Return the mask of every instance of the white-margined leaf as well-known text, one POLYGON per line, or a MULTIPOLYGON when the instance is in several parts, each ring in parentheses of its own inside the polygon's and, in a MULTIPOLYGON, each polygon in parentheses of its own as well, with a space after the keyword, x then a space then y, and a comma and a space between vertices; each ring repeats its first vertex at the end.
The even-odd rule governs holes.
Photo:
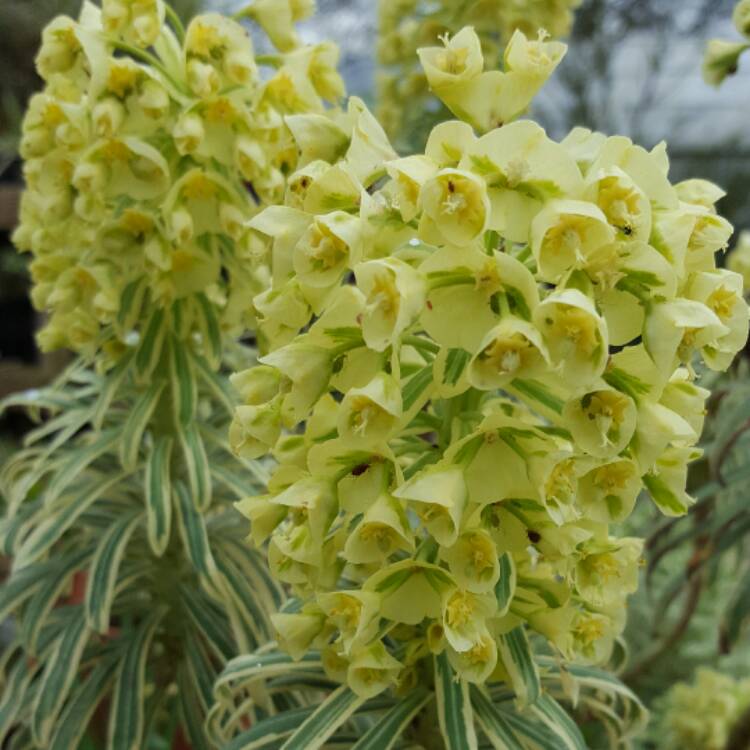
POLYGON ((223 349, 221 333, 218 320, 216 314, 215 306, 209 301, 205 295, 201 293, 196 296, 201 308, 202 315, 198 316, 198 322, 203 336, 205 355, 209 365, 217 368, 221 360, 223 349))
POLYGON ((427 703, 434 696, 424 688, 416 688, 398 701, 383 717, 378 719, 368 731, 357 741, 351 750, 390 750, 401 738, 403 732, 418 712, 422 710, 427 703))
POLYGON ((104 634, 108 631, 110 624, 110 612, 115 594, 118 572, 128 541, 140 522, 143 514, 136 511, 119 518, 105 533, 99 542, 90 568, 84 606, 87 620, 90 628, 99 633, 104 634))
POLYGON ((197 385, 192 360, 187 351, 184 344, 173 337, 170 342, 170 368, 172 395, 175 420, 184 427, 188 427, 194 420, 197 402, 197 385))
MULTIPOLYGON (((27 691, 32 680, 41 667, 27 659, 22 650, 11 667, 6 666, 2 671, 3 677, 3 688, 0 700, 0 746, 5 747, 5 742, 9 734, 15 725, 19 711, 28 704, 27 691)), ((10 653, 16 650, 7 645, 5 653, 10 653)))
POLYGON ((515 592, 516 582, 516 572, 515 565, 512 558, 509 553, 505 552, 500 556, 499 561, 500 574, 494 590, 498 606, 497 616, 501 617, 507 614, 515 592))
POLYGON ((135 633, 126 645, 124 655, 117 672, 110 709, 108 732, 108 750, 142 750, 145 719, 144 713, 146 670, 151 642, 164 614, 164 608, 159 608, 153 612, 138 627, 135 633))
POLYGON ((114 677, 114 664, 112 659, 105 659, 100 661, 79 687, 73 691, 71 697, 54 728, 54 733, 47 750, 70 750, 78 747, 92 714, 107 692, 114 677))
POLYGON ((41 630, 45 625, 50 612, 56 605, 75 574, 85 568, 93 553, 93 545, 88 545, 83 549, 72 550, 67 554, 59 553, 55 555, 53 566, 41 585, 30 599, 25 606, 22 617, 18 618, 18 626, 24 646, 30 654, 38 656, 37 642, 41 630))
POLYGON ((140 394, 129 413, 120 433, 119 453, 122 466, 129 471, 134 470, 137 464, 143 435, 153 415, 166 384, 165 380, 160 380, 153 383, 140 394))
POLYGON ((498 639, 499 649, 503 662, 510 677, 521 707, 532 704, 537 700, 541 693, 541 685, 538 668, 523 626, 518 626, 498 639))
POLYGON ((495 750, 524 750, 523 746, 515 736, 509 723, 500 711, 493 703, 492 699, 479 686, 471 685, 470 695, 475 717, 479 725, 495 750))
POLYGON ((143 332, 135 358, 135 373, 139 382, 147 382, 161 357, 166 328, 164 321, 165 314, 163 309, 157 309, 152 315, 143 332))
POLYGON ((79 663, 85 647, 89 639, 90 633, 82 607, 79 607, 76 616, 62 634, 46 660, 44 669, 33 707, 31 727, 35 742, 42 747, 47 747, 58 720, 59 714, 77 675, 79 663))
POLYGON ((448 660, 447 654, 444 652, 434 657, 435 671, 435 687, 439 724, 445 744, 446 750, 477 750, 478 746, 468 686, 467 682, 457 678, 448 660))
POLYGON ((587 750, 586 743, 577 725, 562 707, 550 695, 541 695, 534 704, 530 705, 530 711, 540 719, 559 740, 561 750, 587 750))
POLYGON ((211 503, 212 495, 212 484, 209 464, 203 440, 197 426, 193 423, 189 427, 179 430, 179 437, 183 455, 193 503, 196 509, 203 511, 207 510, 211 503))
POLYGON ((364 703, 365 699, 356 695, 348 686, 342 685, 327 697, 297 728, 294 732, 282 745, 282 750, 319 750, 326 742, 347 719, 364 703))
POLYGON ((181 481, 174 483, 174 496, 179 524, 179 532, 188 556, 207 589, 213 592, 217 592, 218 580, 216 564, 213 557, 205 524, 205 519, 196 509, 189 490, 181 481))
POLYGON ((124 479, 125 473, 118 473, 106 480, 100 477, 66 494, 63 500, 52 509, 48 508, 46 516, 26 538, 16 551, 14 562, 16 569, 26 567, 42 557, 51 548, 88 508, 124 479))
POLYGON ((173 441, 171 437, 159 435, 150 447, 145 467, 144 478, 147 521, 147 534, 150 546, 155 555, 159 557, 163 554, 169 542, 172 514, 171 462, 173 441))
POLYGON ((60 496, 67 490, 71 483, 79 479, 85 469, 97 459, 114 448, 120 438, 120 429, 111 429, 97 434, 94 441, 87 445, 78 447, 56 468, 54 475, 54 482, 45 487, 43 495, 45 505, 48 509, 53 507, 60 496))

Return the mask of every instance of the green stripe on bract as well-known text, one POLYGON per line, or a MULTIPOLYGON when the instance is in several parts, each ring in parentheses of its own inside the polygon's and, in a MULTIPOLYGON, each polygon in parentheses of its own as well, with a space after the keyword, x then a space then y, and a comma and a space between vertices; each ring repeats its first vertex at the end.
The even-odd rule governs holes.
POLYGON ((435 670, 435 683, 439 723, 447 750, 477 750, 477 739, 473 721, 473 714, 469 697, 468 684, 462 680, 458 680, 450 665, 445 651, 434 658, 435 670))
POLYGON ((515 379, 511 384, 514 389, 524 397, 530 399, 539 403, 558 414, 561 414, 564 406, 564 402, 552 394, 543 384, 533 380, 527 380, 515 379))
POLYGON ((427 365, 414 375, 406 384, 403 389, 402 394, 403 410, 407 411, 413 406, 424 391, 432 382, 433 378, 433 372, 432 365, 427 365))

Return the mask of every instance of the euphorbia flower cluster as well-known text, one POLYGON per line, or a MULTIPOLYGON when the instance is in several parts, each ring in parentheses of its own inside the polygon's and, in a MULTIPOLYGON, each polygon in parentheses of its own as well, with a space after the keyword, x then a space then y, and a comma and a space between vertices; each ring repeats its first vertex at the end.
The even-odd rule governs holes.
MULTIPOLYGON (((569 33, 573 19, 573 12, 580 4, 580 0, 488 0, 457 4, 449 0, 426 2, 422 0, 379 0, 379 27, 378 60, 383 68, 378 81, 378 116, 389 136, 395 139, 405 139, 410 137, 418 117, 424 117, 426 110, 436 110, 429 103, 430 85, 416 58, 416 50, 436 44, 439 38, 455 34, 468 23, 476 30, 482 54, 489 68, 496 69, 503 61, 507 69, 513 66, 512 55, 504 49, 515 33, 520 32, 529 37, 536 37, 539 30, 555 39, 563 38, 569 33)), ((469 75, 477 57, 472 60, 453 59, 453 73, 469 75)), ((524 107, 534 94, 518 86, 518 91, 528 95, 524 107)))
POLYGON ((300 46, 292 24, 313 10, 310 2, 275 3, 271 13, 266 3, 255 3, 247 14, 264 27, 283 52, 262 58, 273 70, 262 78, 249 34, 237 21, 212 13, 197 16, 185 31, 172 10, 160 0, 103 0, 101 10, 87 1, 78 20, 60 16, 45 29, 37 65, 46 87, 30 101, 21 144, 27 186, 15 241, 19 248, 33 252, 34 305, 51 313, 39 340, 44 348, 67 347, 86 353, 101 349, 112 361, 149 332, 147 316, 171 310, 182 337, 206 338, 212 326, 240 332, 246 326, 246 299, 265 287, 265 274, 255 261, 257 247, 245 225, 261 205, 283 199, 286 174, 297 167, 294 116, 299 113, 323 113, 325 100, 334 101, 343 94, 343 84, 335 69, 338 53, 332 43, 300 46), (218 323, 209 311, 220 310, 218 323))
MULTIPOLYGON (((290 179, 287 204, 261 212, 249 225, 266 243, 273 286, 255 299, 266 350, 259 364, 233 377, 243 403, 237 410, 229 439, 238 455, 254 459, 269 453, 278 461, 265 494, 241 502, 256 544, 267 542, 271 573, 292 587, 302 604, 274 616, 281 644, 296 656, 319 646, 329 673, 366 697, 394 685, 403 690, 416 683, 428 656, 445 651, 461 679, 476 683, 513 678, 515 657, 505 635, 521 626, 542 636, 563 658, 602 662, 622 628, 625 598, 636 588, 641 539, 616 537, 609 526, 627 518, 644 487, 665 515, 682 515, 692 502, 685 490, 688 463, 697 457, 707 391, 696 383, 696 367, 725 368, 747 337, 748 317, 740 276, 714 264, 733 229, 713 208, 722 191, 701 179, 670 184, 664 144, 648 152, 625 138, 576 129, 558 144, 531 120, 496 126, 496 113, 514 110, 512 72, 484 72, 478 35, 466 28, 441 47, 419 50, 428 80, 463 120, 444 122, 432 131, 424 153, 398 158, 375 120, 356 99, 350 103, 353 136, 340 160, 309 158, 290 179)), ((513 38, 505 56, 523 65, 561 57, 558 43, 513 38)))
POLYGON ((716 86, 722 83, 725 78, 737 72, 741 57, 746 50, 750 49, 750 0, 739 0, 735 6, 732 18, 736 30, 744 37, 745 41, 737 42, 720 39, 713 39, 709 40, 704 57, 703 74, 705 81, 710 84, 716 86))
POLYGON ((692 683, 676 683, 662 700, 662 716, 657 728, 660 746, 667 750, 681 750, 685 748, 700 748, 704 750, 721 750, 725 748, 735 725, 750 705, 750 679, 736 680, 729 676, 708 668, 699 668, 692 683))

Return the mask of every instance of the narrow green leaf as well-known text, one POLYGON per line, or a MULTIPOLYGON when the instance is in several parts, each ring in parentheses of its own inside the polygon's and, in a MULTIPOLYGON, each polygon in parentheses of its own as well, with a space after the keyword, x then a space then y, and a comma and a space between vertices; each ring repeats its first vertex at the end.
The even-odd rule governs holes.
POLYGON ((214 693, 217 698, 231 693, 231 683, 247 684, 255 680, 268 679, 278 675, 283 675, 295 670, 307 671, 311 672, 322 669, 320 654, 314 651, 308 652, 298 661, 294 661, 287 653, 276 650, 266 653, 247 654, 230 659, 214 684, 214 693))
POLYGON ((200 305, 203 315, 199 317, 199 326, 201 327, 204 339, 206 356, 209 364, 216 368, 220 363, 223 349, 220 329, 214 306, 209 301, 205 294, 197 294, 197 299, 200 305))
POLYGON ((32 733, 37 746, 46 747, 55 728, 59 714, 77 675, 79 663, 90 634, 82 607, 78 614, 61 636, 46 662, 32 710, 32 733))
POLYGON ((116 676, 109 716, 108 739, 108 750, 139 750, 143 747, 144 712, 146 669, 151 641, 164 613, 163 609, 159 608, 142 623, 126 646, 124 656, 116 676))
POLYGON ((128 332, 136 324, 141 312, 143 299, 147 288, 145 283, 140 278, 127 284, 123 290, 120 300, 120 304, 117 317, 117 322, 118 326, 122 332, 128 332))
POLYGON ((132 471, 137 465, 143 435, 159 402, 162 392, 166 385, 166 381, 160 380, 153 383, 142 393, 129 413, 120 435, 119 453, 122 466, 127 470, 132 471))
POLYGON ((209 463, 202 438, 196 425, 192 423, 189 427, 179 430, 179 436, 186 467, 188 479, 195 508, 202 511, 207 510, 211 503, 212 495, 212 486, 209 463))
POLYGON ((113 369, 104 376, 104 385, 95 404, 92 419, 93 428, 98 431, 101 430, 104 420, 115 397, 125 377, 129 374, 132 363, 132 355, 128 354, 123 357, 113 369))
POLYGON ((725 615, 725 629, 729 643, 733 645, 738 641, 750 617, 750 572, 746 572, 742 578, 734 593, 732 601, 725 615))
POLYGON ((192 364, 192 359, 188 354, 185 344, 172 337, 170 345, 170 366, 173 400, 176 421, 185 427, 189 426, 194 420, 197 401, 197 386, 192 364))
POLYGON ((384 716, 380 719, 357 742, 351 750, 390 750, 401 738, 403 731, 433 696, 425 688, 417 688, 402 699, 384 716))
POLYGON ((169 541, 172 513, 171 469, 172 438, 168 436, 158 436, 150 448, 145 468, 144 477, 147 518, 147 533, 150 546, 155 555, 159 558, 163 554, 169 541))
POLYGON ((175 503, 178 510, 179 530, 184 546, 194 567, 209 590, 216 590, 217 570, 211 549, 203 516, 196 509, 188 489, 182 482, 178 481, 174 486, 175 503))
POLYGON ((457 678, 449 662, 445 651, 434 658, 435 670, 435 688, 437 703, 439 724, 445 744, 446 750, 477 750, 478 744, 474 724, 473 713, 469 696, 468 683, 457 678))
POLYGON ((200 714, 205 715, 213 703, 213 684, 216 677, 216 671, 204 644, 200 638, 198 631, 189 628, 185 637, 185 652, 187 656, 185 665, 190 678, 190 682, 194 689, 196 701, 200 706, 200 714))
POLYGON ((4 620, 9 614, 17 609, 24 601, 32 596, 42 586, 46 577, 53 568, 53 563, 49 561, 27 566, 18 570, 14 570, 9 579, 0 586, 0 621, 4 620))
POLYGON ((209 364, 204 357, 198 355, 191 351, 190 354, 193 364, 198 374, 208 389, 212 392, 216 399, 224 405, 228 415, 231 416, 237 403, 237 396, 231 387, 227 379, 219 375, 209 364))
POLYGON ((41 499, 31 502, 24 503, 12 516, 5 508, 5 515, 0 521, 0 553, 9 556, 13 555, 20 540, 24 538, 30 529, 33 529, 46 514, 41 499))
POLYGON ((38 656, 37 643, 41 629, 45 625, 50 612, 55 606, 67 587, 73 575, 84 567, 93 552, 93 546, 88 545, 82 550, 76 550, 66 555, 61 554, 55 556, 54 565, 44 579, 42 584, 28 602, 18 623, 19 629, 25 646, 30 654, 38 656))
POLYGON ((54 728, 54 734, 47 750, 69 750, 77 748, 90 720, 91 716, 99 703, 107 692, 114 675, 112 659, 108 659, 99 662, 92 672, 75 692, 62 713, 54 728))
POLYGON ((578 727, 566 711, 551 696, 544 694, 529 708, 558 738, 561 750, 587 750, 587 745, 578 727))
POLYGON ((510 726, 502 714, 496 707, 489 696, 478 686, 472 685, 470 689, 471 700, 475 716, 481 728, 495 750, 525 750, 514 735, 510 726))
POLYGON ((85 600, 85 610, 87 623, 96 632, 104 634, 108 631, 110 624, 110 612, 115 593, 118 571, 129 539, 141 520, 141 513, 135 511, 119 519, 107 530, 99 542, 90 570, 85 600))
POLYGON ((161 357, 166 328, 164 324, 165 314, 163 309, 157 309, 152 315, 145 329, 135 357, 135 370, 137 378, 141 382, 147 381, 161 357))
POLYGON ((19 712, 27 703, 26 698, 28 688, 39 667, 32 664, 22 650, 12 667, 3 670, 3 689, 0 701, 0 746, 5 747, 5 742, 10 732, 15 726, 19 712))
POLYGON ((64 505, 59 505, 52 511, 48 510, 47 515, 24 541, 16 551, 14 563, 17 568, 25 567, 39 559, 52 547, 75 522, 81 515, 114 486, 120 483, 127 474, 120 473, 106 481, 100 478, 95 481, 87 483, 81 490, 81 494, 71 493, 64 505))
POLYGON ((179 672, 177 681, 180 715, 186 736, 193 750, 211 750, 205 732, 203 722, 203 713, 195 686, 188 670, 184 669, 179 672))
POLYGON ((510 554, 506 552, 500 556, 499 561, 500 575, 496 584, 494 590, 498 605, 497 617, 501 617, 507 614, 515 592, 516 584, 516 572, 515 565, 510 554))
POLYGON ((262 719, 251 728, 232 739, 222 750, 261 750, 280 747, 283 741, 288 736, 310 717, 314 709, 305 707, 281 712, 279 714, 262 719))
POLYGON ((266 611, 272 611, 279 610, 287 596, 284 590, 276 579, 269 572, 265 556, 245 542, 235 538, 226 538, 224 548, 226 552, 234 561, 236 565, 250 581, 257 595, 267 599, 266 611))
POLYGON ((194 586, 179 586, 180 597, 184 600, 186 613, 191 622, 200 633, 219 661, 223 663, 230 659, 238 651, 227 621, 226 612, 204 593, 196 590, 194 586))
POLYGON ((265 608, 250 581, 248 581, 229 556, 218 551, 214 557, 219 571, 224 578, 225 600, 229 598, 237 606, 239 617, 239 627, 247 633, 238 633, 235 626, 235 637, 244 652, 254 650, 261 644, 269 641, 272 637, 272 629, 268 620, 265 608))
POLYGON ((519 701, 523 706, 535 703, 541 694, 541 685, 538 669, 532 653, 524 627, 520 625, 500 637, 498 645, 505 666, 511 678, 513 686, 519 701))
POLYGON ((365 702, 364 698, 358 696, 345 685, 342 685, 323 701, 283 744, 282 750, 318 750, 355 711, 365 702))
POLYGON ((77 447, 55 472, 55 481, 47 486, 44 491, 44 503, 47 508, 51 508, 72 482, 78 480, 86 468, 98 458, 114 448, 120 439, 121 433, 119 429, 112 429, 98 434, 93 442, 83 447, 77 447))

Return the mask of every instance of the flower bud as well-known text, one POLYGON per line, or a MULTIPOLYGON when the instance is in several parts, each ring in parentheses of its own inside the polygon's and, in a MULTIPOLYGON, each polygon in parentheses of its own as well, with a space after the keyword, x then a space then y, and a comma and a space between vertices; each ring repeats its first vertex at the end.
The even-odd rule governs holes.
POLYGON ((432 232, 436 231, 442 234, 448 242, 461 246, 467 245, 483 233, 487 227, 490 211, 490 205, 485 182, 470 172, 453 169, 445 169, 423 184, 418 202, 424 214, 420 225, 420 236, 428 242, 432 232))
POLYGON ((152 119, 157 120, 163 117, 168 113, 170 105, 170 100, 169 95, 165 88, 159 83, 152 79, 146 79, 143 84, 138 99, 138 104, 146 115, 152 119))
POLYGON ((111 97, 109 97, 96 104, 92 112, 92 117, 95 130, 100 137, 112 137, 120 128, 126 116, 126 112, 124 106, 117 100, 111 97))
POLYGON ((172 133, 176 146, 180 154, 184 155, 192 153, 196 151, 204 140, 205 134, 203 122, 199 115, 193 112, 187 112, 180 117, 174 127, 172 133))
POLYGON ((385 373, 380 373, 363 388, 353 388, 345 396, 341 404, 337 425, 340 437, 354 442, 371 445, 387 441, 399 423, 402 415, 402 405, 401 392, 397 382, 385 373))
POLYGON ((187 76, 190 89, 194 93, 199 97, 204 99, 213 96, 219 91, 221 84, 220 78, 213 66, 202 62, 196 59, 190 59, 187 65, 187 76))

